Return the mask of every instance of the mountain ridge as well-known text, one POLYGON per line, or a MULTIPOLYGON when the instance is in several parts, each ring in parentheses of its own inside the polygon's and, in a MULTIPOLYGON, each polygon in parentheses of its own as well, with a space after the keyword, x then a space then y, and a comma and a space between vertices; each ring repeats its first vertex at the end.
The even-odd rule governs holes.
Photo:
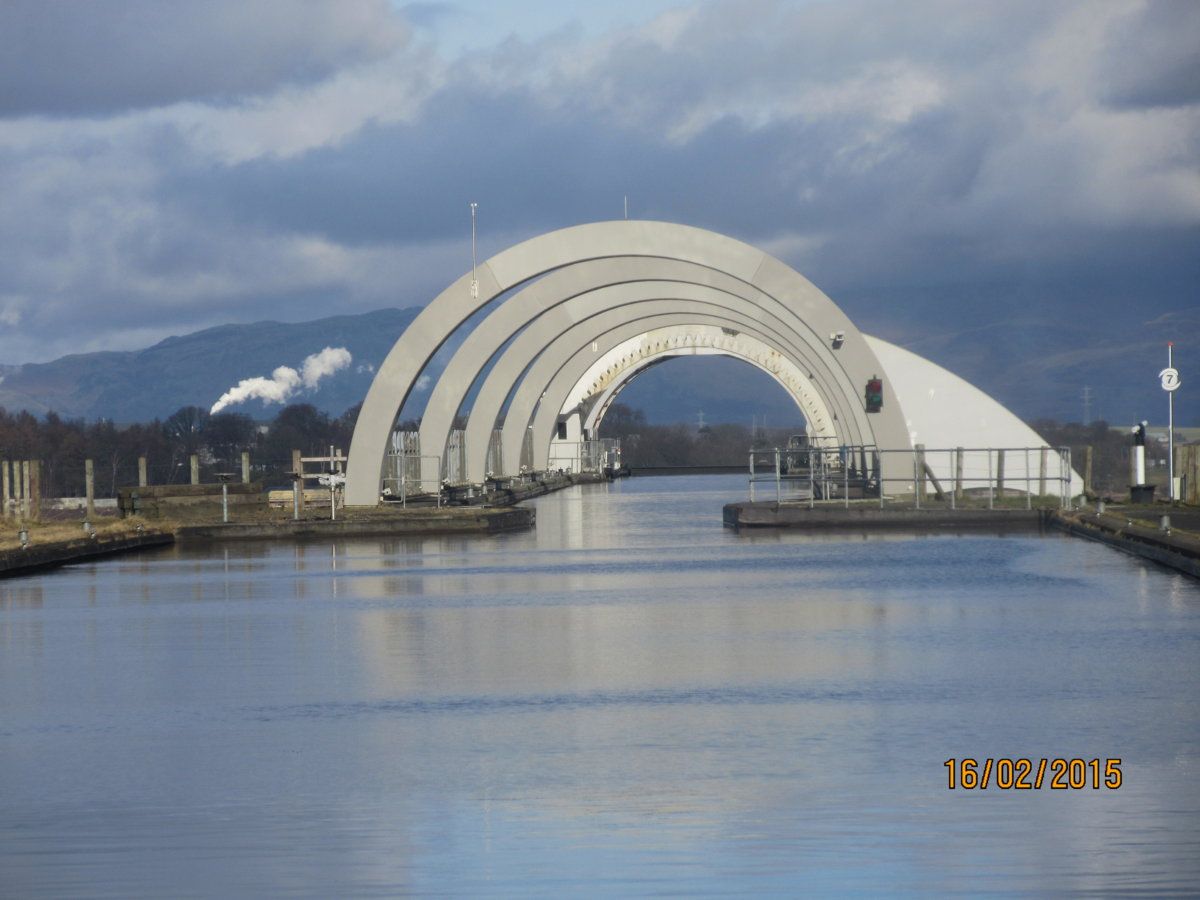
MULTIPOLYGON (((324 378, 314 390, 300 391, 288 402, 310 402, 334 416, 362 401, 383 358, 422 308, 408 307, 340 314, 297 324, 265 320, 244 324, 228 323, 169 337, 142 349, 71 354, 49 362, 0 366, 0 407, 43 415, 51 411, 65 418, 107 419, 123 423, 165 418, 183 405, 210 406, 241 379, 269 375, 280 364, 297 368, 305 357, 328 346, 348 348, 354 359, 349 367, 324 378)), ((987 392, 1024 419, 1051 418, 1080 422, 1082 388, 1092 388, 1094 417, 1116 422, 1165 419, 1165 400, 1157 386, 1157 372, 1165 363, 1165 343, 1169 334, 1200 333, 1200 310, 1174 310, 1127 331, 1106 331, 1101 322, 1075 323, 1069 333, 1060 323, 1032 315, 928 333, 909 327, 882 328, 882 337, 934 361, 987 392)), ((675 359, 671 365, 651 367, 622 392, 621 401, 642 409, 650 422, 697 422, 702 411, 707 422, 750 422, 759 416, 782 426, 800 420, 794 405, 769 377, 744 363, 721 357, 675 359)), ((1186 386, 1175 397, 1178 424, 1198 424, 1200 394, 1186 386)), ((260 420, 271 418, 280 407, 255 401, 230 407, 260 420)), ((405 410, 405 417, 418 415, 425 395, 420 389, 405 410)), ((435 380, 444 364, 445 351, 436 354, 426 372, 435 380)))

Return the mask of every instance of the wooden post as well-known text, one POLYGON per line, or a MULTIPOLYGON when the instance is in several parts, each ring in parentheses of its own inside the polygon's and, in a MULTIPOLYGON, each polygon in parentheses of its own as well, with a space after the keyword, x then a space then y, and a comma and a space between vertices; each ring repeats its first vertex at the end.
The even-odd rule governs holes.
MULTIPOLYGON (((331 510, 331 520, 336 520, 336 490, 333 478, 331 477, 329 483, 329 490, 331 510)), ((332 475, 335 471, 335 466, 334 462, 335 450, 334 445, 329 445, 329 466, 327 471, 332 475)))
POLYGON ((1186 461, 1183 468, 1183 474, 1185 479, 1184 502, 1194 505, 1200 503, 1200 445, 1183 446, 1186 461))
POLYGON ((1039 497, 1046 495, 1046 485, 1048 462, 1048 456, 1049 448, 1043 445, 1040 449, 1039 483, 1038 494, 1039 497))
POLYGON ((958 447, 955 451, 955 461, 954 492, 957 500, 963 499, 964 493, 963 475, 964 465, 964 447, 958 447))
POLYGON ((248 451, 243 451, 241 454, 241 467, 242 483, 246 484, 250 483, 251 478, 250 459, 250 455, 248 451))
POLYGON ((199 459, 197 454, 192 454, 190 457, 190 483, 193 485, 200 485, 200 480, 199 459))
POLYGON ((933 470, 928 463, 923 461, 922 464, 924 472, 924 477, 928 479, 934 487, 936 500, 943 501, 947 498, 939 480, 933 470))
POLYGON ((95 517, 94 492, 94 463, 92 459, 85 459, 85 486, 86 508, 86 516, 89 521, 95 517))
POLYGON ((34 522, 40 522, 40 510, 41 488, 40 478, 41 474, 41 460, 31 460, 30 467, 29 518, 34 522))
POLYGON ((303 465, 301 461, 301 450, 292 450, 292 456, 293 462, 292 469, 296 493, 295 502, 295 509, 299 512, 303 512, 304 508, 304 485, 302 477, 303 471, 303 465))
POLYGON ((1084 447, 1085 454, 1084 463, 1084 491, 1085 495, 1089 495, 1093 493, 1092 487, 1093 467, 1093 448, 1090 444, 1084 447))
POLYGON ((997 449, 997 473, 996 480, 998 496, 1003 500, 1004 494, 1005 468, 1005 449, 997 449))
POLYGON ((12 517, 19 520, 23 514, 23 507, 21 485, 21 463, 14 459, 11 463, 12 476, 11 480, 12 502, 12 517))
POLYGON ((141 455, 138 459, 138 483, 139 487, 144 487, 148 486, 148 475, 147 458, 141 455))
POLYGON ((28 519, 30 515, 30 460, 25 460, 21 462, 22 474, 22 519, 28 519))
POLYGON ((915 445, 916 459, 917 484, 916 488, 919 498, 923 500, 926 496, 926 472, 928 468, 925 455, 925 446, 922 442, 915 445))
POLYGON ((0 519, 7 519, 10 515, 10 487, 9 462, 5 459, 0 459, 0 519))

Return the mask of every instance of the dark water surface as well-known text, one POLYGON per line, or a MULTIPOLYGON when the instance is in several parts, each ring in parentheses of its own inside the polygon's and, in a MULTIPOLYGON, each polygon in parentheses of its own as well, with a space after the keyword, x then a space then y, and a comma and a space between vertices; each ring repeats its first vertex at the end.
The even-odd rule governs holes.
POLYGON ((744 478, 640 479, 541 498, 536 532, 490 539, 357 540, 166 550, 0 583, 0 896, 11 897, 319 896, 777 893, 1188 892, 1200 886, 1200 585, 1102 546, 1056 535, 888 537, 734 534, 720 528, 720 504, 744 496, 744 478), (961 757, 1121 757, 1124 785, 1117 791, 947 791, 945 759, 961 757))

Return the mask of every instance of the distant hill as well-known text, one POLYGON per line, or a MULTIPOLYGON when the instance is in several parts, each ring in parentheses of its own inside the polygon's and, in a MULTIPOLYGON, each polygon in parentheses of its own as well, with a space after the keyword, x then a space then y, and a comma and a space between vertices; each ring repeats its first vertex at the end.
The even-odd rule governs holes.
MULTIPOLYGON (((339 316, 303 323, 264 322, 221 326, 169 339, 143 350, 72 355, 48 363, 0 367, 0 407, 88 419, 105 418, 121 423, 164 418, 185 404, 208 407, 241 379, 268 375, 279 365, 299 366, 305 357, 327 346, 346 347, 353 356, 352 366, 324 379, 315 390, 299 393, 291 402, 309 402, 335 416, 364 399, 377 366, 420 309, 415 307, 339 316)), ((925 356, 982 388, 1027 421, 1041 417, 1081 421, 1084 385, 1092 388, 1092 418, 1121 423, 1147 418, 1156 423, 1166 421, 1165 395, 1157 386, 1157 372, 1165 363, 1165 340, 1200 335, 1200 310, 1183 310, 1124 332, 1107 332, 1103 322, 1062 323, 1030 317, 959 329, 948 328, 906 332, 900 327, 881 329, 879 335, 925 356)), ((623 392, 620 400, 644 411, 649 422, 697 422, 700 410, 708 423, 735 422, 749 425, 756 416, 772 427, 791 427, 801 421, 793 405, 771 378, 743 363, 722 357, 686 357, 649 369, 623 392)), ((1182 345, 1176 354, 1184 385, 1177 394, 1177 425, 1200 425, 1200 372, 1194 365, 1195 346, 1182 345)), ((279 408, 256 401, 230 408, 263 419, 271 418, 279 408)), ((441 352, 427 374, 436 379, 447 355, 441 352)))
MULTIPOLYGON (((0 405, 10 410, 26 409, 39 416, 51 410, 64 417, 105 418, 124 423, 164 418, 186 404, 208 408, 228 389, 244 378, 269 375, 279 365, 298 367, 306 356, 328 346, 348 348, 354 358, 350 367, 325 378, 314 391, 298 394, 292 402, 310 402, 329 413, 339 414, 363 399, 377 366, 420 309, 384 309, 360 315, 341 315, 303 323, 262 322, 220 326, 168 339, 143 350, 70 355, 45 364, 29 364, 0 370, 0 405)), ((230 408, 260 418, 270 418, 278 408, 257 401, 230 408)))

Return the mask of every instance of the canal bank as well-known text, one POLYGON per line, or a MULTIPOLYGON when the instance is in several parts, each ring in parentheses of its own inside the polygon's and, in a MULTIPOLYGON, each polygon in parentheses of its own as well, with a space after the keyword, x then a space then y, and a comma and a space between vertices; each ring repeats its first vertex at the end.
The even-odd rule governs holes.
POLYGON ((300 541, 313 539, 388 536, 485 535, 530 529, 535 525, 535 510, 527 507, 431 507, 424 508, 354 511, 335 521, 327 519, 269 520, 251 522, 188 524, 165 523, 160 527, 122 536, 39 541, 36 529, 31 532, 27 546, 0 551, 0 578, 28 575, 50 568, 124 554, 133 551, 178 543, 183 544, 246 540, 285 540, 300 541))
POLYGON ((535 510, 518 503, 578 484, 602 481, 603 476, 554 473, 524 478, 505 484, 493 484, 491 490, 471 498, 477 505, 438 506, 433 503, 404 507, 394 503, 376 508, 339 510, 337 519, 314 517, 311 513, 300 518, 285 517, 286 511, 269 509, 266 502, 233 506, 240 521, 221 522, 219 502, 201 503, 189 496, 179 508, 189 510, 190 519, 183 521, 167 518, 121 529, 117 523, 99 523, 100 531, 90 537, 59 539, 60 528, 49 532, 54 538, 45 539, 36 525, 26 528, 27 545, 0 550, 0 578, 25 575, 52 568, 175 543, 194 543, 248 540, 300 540, 391 536, 488 535, 532 529, 536 522, 535 510))
POLYGON ((1126 506, 1102 512, 1054 508, 958 508, 899 506, 880 507, 872 503, 841 505, 814 505, 768 501, 742 501, 723 506, 723 525, 734 530, 777 528, 833 532, 902 530, 924 532, 955 531, 1009 532, 1054 529, 1099 542, 1200 579, 1200 512, 1184 507, 1126 506), (1175 525, 1164 528, 1160 520, 1164 516, 1175 525))
POLYGON ((1076 536, 1106 544, 1133 555, 1155 562, 1200 579, 1200 536, 1195 531, 1154 525, 1153 521, 1162 517, 1191 524, 1193 519, 1200 520, 1200 513, 1185 509, 1131 506, 1103 512, 1083 510, 1047 510, 1047 524, 1076 536))
POLYGON ((977 529, 997 531, 1012 530, 1037 530, 1044 525, 1039 509, 942 508, 890 506, 881 508, 874 502, 835 506, 779 503, 772 501, 744 501, 725 505, 723 509, 723 525, 732 528, 789 528, 819 530, 877 530, 898 529, 922 531, 977 529))
POLYGON ((175 530, 175 539, 181 543, 190 542, 238 540, 290 540, 338 537, 418 536, 453 534, 491 534, 532 528, 536 522, 533 508, 519 507, 486 508, 482 507, 430 507, 424 508, 352 511, 337 520, 321 519, 286 520, 269 522, 200 524, 181 526, 175 530))
POLYGON ((114 537, 83 538, 37 544, 32 543, 25 547, 0 551, 0 578, 27 575, 68 564, 86 562, 139 550, 173 544, 176 536, 169 530, 146 530, 139 533, 114 537))

